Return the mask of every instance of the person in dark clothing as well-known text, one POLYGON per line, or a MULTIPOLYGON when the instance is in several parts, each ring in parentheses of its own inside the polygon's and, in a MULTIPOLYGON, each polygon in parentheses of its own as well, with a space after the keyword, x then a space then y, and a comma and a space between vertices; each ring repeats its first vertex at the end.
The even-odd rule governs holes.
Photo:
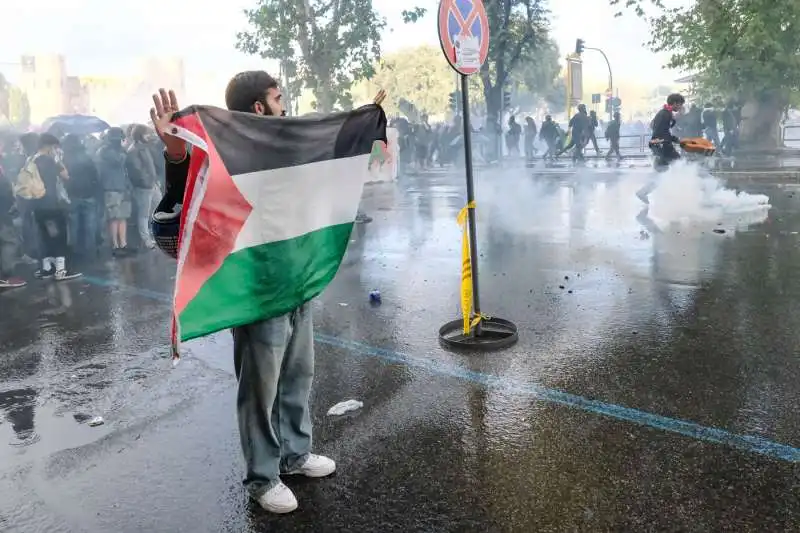
POLYGON ((689 111, 677 119, 677 125, 679 128, 679 136, 690 137, 699 137, 703 135, 702 126, 702 116, 699 107, 695 104, 690 107, 689 111))
POLYGON ((673 144, 680 142, 678 138, 672 134, 672 129, 676 124, 675 116, 681 109, 685 101, 682 95, 676 93, 669 96, 667 100, 667 104, 657 113, 651 123, 652 133, 650 145, 657 158, 657 166, 667 165, 672 161, 680 158, 680 155, 673 144))
POLYGON ((573 160, 584 160, 584 148, 588 140, 588 133, 591 126, 591 120, 587 112, 585 104, 580 104, 577 111, 570 120, 568 126, 571 131, 571 135, 570 142, 555 155, 559 156, 574 147, 573 160))
MULTIPOLYGON (((680 111, 685 102, 684 97, 676 92, 668 96, 666 105, 658 111, 651 123, 652 134, 650 142, 650 146, 655 156, 655 167, 659 172, 664 170, 674 161, 681 157, 674 145, 680 141, 671 131, 676 122, 675 117, 680 111)), ((649 195, 657 185, 657 180, 652 180, 636 193, 638 198, 646 204, 649 204, 649 195)))
POLYGON ((587 133, 586 143, 591 142, 595 151, 598 156, 600 153, 596 137, 596 131, 599 126, 599 122, 596 111, 592 110, 589 114, 590 122, 589 127, 587 133))
POLYGON ((534 159, 536 150, 534 145, 537 133, 537 127, 533 118, 529 116, 525 118, 526 123, 525 134, 525 153, 527 161, 531 161, 534 159))
POLYGON ((540 139, 544 140, 548 147, 546 152, 543 156, 543 159, 548 159, 553 160, 555 157, 558 150, 558 143, 560 136, 556 123, 552 120, 552 115, 546 115, 545 119, 541 126, 539 134, 540 139))
POLYGON ((610 149, 606 155, 606 159, 611 159, 612 154, 616 154, 618 160, 622 159, 620 151, 620 142, 621 116, 619 112, 615 112, 613 120, 608 125, 605 131, 605 138, 610 144, 610 149))
POLYGON ((70 241, 74 252, 78 254, 89 255, 97 251, 96 235, 97 231, 97 198, 101 188, 98 171, 94 161, 90 158, 80 137, 71 133, 64 138, 62 145, 64 153, 64 165, 70 178, 67 184, 67 190, 71 201, 70 212, 70 241))
POLYGON ((732 103, 728 103, 722 112, 722 117, 724 136, 720 145, 720 151, 725 155, 731 155, 732 151, 736 148, 738 141, 738 125, 732 103))
POLYGON ((414 127, 415 153, 415 157, 417 164, 417 170, 423 170, 427 168, 429 157, 429 145, 432 134, 431 129, 427 122, 427 116, 423 115, 421 123, 414 127))
POLYGON ((707 139, 713 143, 715 147, 719 148, 720 142, 718 128, 718 118, 717 113, 712 104, 706 104, 704 109, 702 112, 702 122, 705 135, 707 139))
POLYGON ((25 286, 26 282, 20 278, 12 275, 16 262, 19 243, 18 237, 13 224, 16 206, 12 183, 2 167, 0 167, 0 288, 17 288, 25 286))
POLYGON ((515 117, 511 116, 508 121, 508 126, 509 130, 506 134, 506 143, 509 156, 519 156, 519 143, 522 132, 521 126, 517 123, 515 117))
POLYGON ((64 166, 58 161, 60 144, 57 138, 50 134, 41 134, 39 141, 39 149, 33 160, 45 189, 45 196, 32 201, 35 221, 39 230, 42 260, 41 269, 35 274, 39 279, 54 278, 58 281, 64 281, 80 277, 80 273, 68 270, 66 260, 68 249, 68 201, 65 195, 65 184, 70 178, 64 166))

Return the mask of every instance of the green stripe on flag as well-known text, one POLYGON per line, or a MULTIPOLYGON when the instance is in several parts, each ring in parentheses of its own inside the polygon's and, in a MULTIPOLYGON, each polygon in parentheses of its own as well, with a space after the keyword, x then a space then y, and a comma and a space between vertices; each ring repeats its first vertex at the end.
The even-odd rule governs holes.
POLYGON ((321 293, 335 276, 347 247, 354 223, 350 222, 331 226, 295 238, 249 247, 231 254, 201 288, 179 316, 181 342, 206 335, 210 332, 248 324, 287 313, 321 293))

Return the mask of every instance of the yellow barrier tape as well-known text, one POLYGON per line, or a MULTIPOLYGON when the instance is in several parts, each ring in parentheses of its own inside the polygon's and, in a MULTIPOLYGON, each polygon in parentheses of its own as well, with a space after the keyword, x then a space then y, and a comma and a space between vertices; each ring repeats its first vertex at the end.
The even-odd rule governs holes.
POLYGON ((468 335, 473 327, 475 327, 481 320, 481 316, 472 317, 473 296, 472 275, 472 269, 470 251, 470 247, 467 224, 468 214, 468 210, 476 207, 475 201, 471 201, 460 211, 457 217, 457 221, 462 230, 462 268, 461 291, 461 304, 463 320, 463 334, 468 335))

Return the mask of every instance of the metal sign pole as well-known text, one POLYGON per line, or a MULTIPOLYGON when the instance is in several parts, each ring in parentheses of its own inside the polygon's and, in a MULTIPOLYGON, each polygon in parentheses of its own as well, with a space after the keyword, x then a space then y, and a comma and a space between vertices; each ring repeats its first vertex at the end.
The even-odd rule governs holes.
MULTIPOLYGON (((468 210, 468 219, 470 254, 472 274, 473 300, 473 308, 475 316, 480 316, 479 281, 475 209, 471 207, 468 210)), ((467 205, 471 205, 475 198, 472 157, 471 130, 470 113, 465 111, 463 115, 463 133, 465 160, 467 196, 467 205)), ((462 105, 463 110, 469 110, 468 77, 464 75, 459 75, 461 79, 462 105)), ((475 336, 481 336, 481 324, 479 321, 475 328, 475 336)))
MULTIPOLYGON (((462 231, 461 318, 444 324, 439 330, 439 340, 447 348, 486 351, 505 349, 518 341, 518 327, 513 323, 505 319, 481 315, 480 304, 475 199, 472 153, 472 136, 470 114, 468 76, 479 72, 487 60, 489 48, 489 31, 488 18, 482 0, 471 0, 466 8, 455 0, 440 0, 438 20, 440 42, 443 54, 450 65, 460 76, 462 121, 467 193, 467 205, 459 211, 457 219, 462 231), (475 21, 468 24, 464 21, 475 21)), ((497 120, 501 120, 503 107, 501 103, 497 120)), ((500 142, 500 137, 495 130, 490 132, 500 142)), ((498 162, 502 160, 499 149, 496 154, 498 162)), ((503 97, 502 88, 498 87, 501 101, 503 97)), ((496 130, 499 124, 486 125, 496 130)))

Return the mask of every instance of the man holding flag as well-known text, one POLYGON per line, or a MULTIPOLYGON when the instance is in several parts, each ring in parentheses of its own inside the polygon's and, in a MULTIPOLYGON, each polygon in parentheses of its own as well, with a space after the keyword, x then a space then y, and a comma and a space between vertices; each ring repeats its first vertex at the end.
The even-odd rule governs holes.
POLYGON ((314 369, 313 327, 310 300, 319 294, 335 276, 348 242, 363 188, 369 176, 368 164, 374 141, 386 142, 386 118, 380 106, 386 94, 381 90, 372 104, 350 112, 306 118, 286 118, 278 82, 264 71, 248 71, 233 76, 226 90, 227 111, 200 105, 180 110, 174 92, 161 89, 154 97, 150 116, 165 145, 166 193, 158 210, 176 211, 181 204, 181 224, 174 311, 177 342, 229 328, 233 331, 235 372, 238 381, 237 410, 241 444, 247 468, 245 484, 251 496, 267 511, 285 514, 298 508, 295 496, 281 480, 280 475, 328 476, 337 469, 334 460, 311 453, 312 435, 309 399, 314 369))

